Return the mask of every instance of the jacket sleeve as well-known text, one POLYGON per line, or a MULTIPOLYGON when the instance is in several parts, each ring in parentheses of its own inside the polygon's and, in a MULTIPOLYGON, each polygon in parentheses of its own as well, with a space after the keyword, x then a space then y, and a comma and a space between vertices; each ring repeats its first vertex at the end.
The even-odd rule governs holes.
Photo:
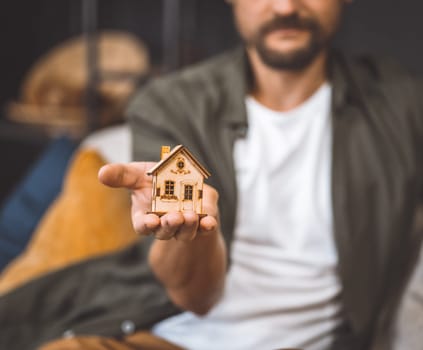
POLYGON ((206 100, 207 93, 205 93, 208 83, 205 79, 193 79, 185 74, 176 74, 163 78, 159 78, 154 80, 136 94, 129 105, 126 114, 131 128, 133 144, 133 161, 158 161, 161 145, 175 146, 182 143, 198 156, 201 145, 205 138, 204 131, 205 120, 201 116, 208 115, 204 111, 208 108, 206 100))
POLYGON ((172 131, 176 129, 173 123, 172 114, 167 106, 169 102, 158 94, 156 94, 148 88, 145 90, 141 90, 135 97, 130 104, 127 111, 127 116, 130 125, 132 137, 132 157, 134 161, 159 161, 160 149, 162 145, 174 146, 176 141, 172 131))

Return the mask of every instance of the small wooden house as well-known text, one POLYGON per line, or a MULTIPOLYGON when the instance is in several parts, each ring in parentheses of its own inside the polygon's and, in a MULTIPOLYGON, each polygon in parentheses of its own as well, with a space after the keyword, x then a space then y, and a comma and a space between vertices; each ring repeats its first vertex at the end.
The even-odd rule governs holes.
POLYGON ((170 151, 170 146, 162 146, 161 161, 146 173, 153 176, 153 187, 151 212, 160 216, 170 211, 193 211, 200 215, 203 215, 202 210, 203 186, 204 178, 208 178, 210 174, 183 145, 178 145, 170 151))

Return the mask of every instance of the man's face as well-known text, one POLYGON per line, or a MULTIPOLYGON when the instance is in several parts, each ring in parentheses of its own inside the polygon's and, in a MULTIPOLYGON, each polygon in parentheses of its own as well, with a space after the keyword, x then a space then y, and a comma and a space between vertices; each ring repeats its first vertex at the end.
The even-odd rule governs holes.
POLYGON ((302 69, 309 65, 322 50, 326 49, 338 26, 344 4, 347 0, 231 0, 236 23, 240 34, 249 50, 255 50, 262 61, 267 65, 275 69, 298 70, 302 69))

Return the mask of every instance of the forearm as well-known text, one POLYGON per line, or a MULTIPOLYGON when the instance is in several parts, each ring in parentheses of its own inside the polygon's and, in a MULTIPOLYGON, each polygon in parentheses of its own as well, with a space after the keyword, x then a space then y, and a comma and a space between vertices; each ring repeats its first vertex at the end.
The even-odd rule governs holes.
POLYGON ((151 248, 149 260, 153 271, 165 287, 169 296, 174 303, 183 309, 191 311, 198 314, 205 314, 219 298, 223 290, 227 263, 225 243, 219 230, 209 233, 199 233, 193 241, 179 241, 175 239, 167 240, 156 240, 153 244, 151 248))
POLYGON ((204 183, 203 190, 203 212, 208 214, 200 219, 195 211, 171 211, 160 217, 149 212, 151 204, 152 180, 146 173, 154 163, 142 162, 134 162, 127 164, 112 164, 102 167, 99 173, 99 178, 102 183, 112 187, 124 187, 132 190, 132 221, 135 232, 141 235, 153 235, 156 239, 151 246, 149 254, 149 263, 158 279, 162 282, 173 302, 182 308, 200 314, 206 313, 219 297, 223 289, 226 271, 226 250, 224 241, 219 228, 218 197, 217 191, 204 183))

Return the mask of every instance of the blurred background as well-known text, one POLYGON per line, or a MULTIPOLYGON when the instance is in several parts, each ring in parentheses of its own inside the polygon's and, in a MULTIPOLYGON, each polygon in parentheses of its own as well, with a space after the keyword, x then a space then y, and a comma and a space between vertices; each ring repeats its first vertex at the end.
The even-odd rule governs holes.
MULTIPOLYGON (((0 204, 4 201, 53 137, 65 132, 77 139, 99 128, 121 121, 121 110, 131 91, 150 77, 165 73, 220 52, 235 45, 238 39, 233 26, 230 8, 223 0, 16 0, 2 2, 0 14, 0 41, 3 45, 0 54, 0 157, 1 161, 0 204)), ((423 2, 415 0, 356 0, 349 8, 335 45, 354 53, 373 52, 391 55, 415 73, 423 73, 423 22, 421 18, 423 2)))

